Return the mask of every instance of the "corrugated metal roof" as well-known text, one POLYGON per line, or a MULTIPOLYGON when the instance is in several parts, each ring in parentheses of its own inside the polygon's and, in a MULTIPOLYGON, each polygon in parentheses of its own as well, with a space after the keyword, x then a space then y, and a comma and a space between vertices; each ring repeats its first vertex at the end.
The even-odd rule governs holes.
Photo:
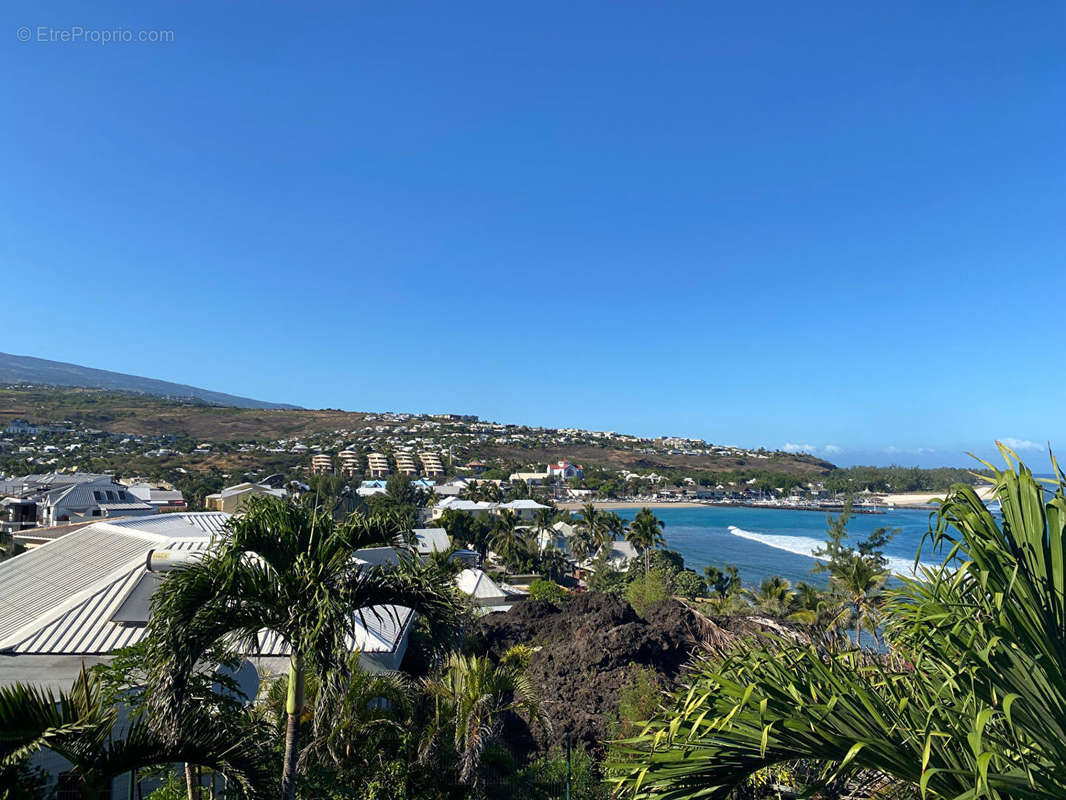
POLYGON ((132 529, 170 538, 179 538, 213 536, 221 533, 230 515, 223 512, 191 512, 187 513, 168 513, 146 518, 138 518, 108 522, 109 526, 132 529))
POLYGON ((7 644, 6 639, 12 634, 85 591, 91 589, 123 565, 141 557, 152 544, 146 538, 129 533, 110 532, 102 525, 91 525, 0 563, 0 650, 7 644))
MULTIPOLYGON (((145 553, 150 549, 200 550, 210 546, 211 535, 221 529, 229 515, 217 512, 197 514, 170 514, 154 517, 95 523, 0 564, 0 651, 14 654, 53 655, 104 654, 139 642, 145 631, 143 626, 116 624, 110 620, 145 572, 145 553)), ((363 610, 363 622, 357 618, 348 641, 350 649, 368 653, 393 653, 414 616, 412 610, 398 606, 382 606, 363 610)), ((289 649, 276 634, 263 630, 257 646, 250 646, 246 655, 286 656, 289 649)))

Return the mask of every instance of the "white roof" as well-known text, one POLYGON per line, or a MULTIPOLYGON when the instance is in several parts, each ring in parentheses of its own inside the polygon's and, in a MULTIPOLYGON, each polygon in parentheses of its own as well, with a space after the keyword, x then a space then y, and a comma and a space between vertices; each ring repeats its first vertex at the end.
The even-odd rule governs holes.
POLYGON ((531 499, 519 499, 501 505, 500 508, 507 508, 515 510, 532 510, 548 508, 548 506, 539 503, 531 499))
POLYGON ((456 576, 456 583, 461 591, 477 600, 504 600, 508 597, 503 591, 483 570, 466 568, 456 576))
MULTIPOLYGON (((169 514, 88 525, 24 553, 0 563, 0 655, 100 655, 139 642, 145 633, 144 626, 116 624, 110 620, 145 572, 146 551, 153 549, 204 550, 221 529, 230 515, 219 512, 169 514)), ((395 651, 414 615, 410 609, 398 606, 379 606, 363 610, 348 639, 350 649, 366 653, 390 653, 395 651)), ((262 631, 257 645, 250 645, 246 655, 285 656, 289 650, 275 633, 262 631)), ((390 547, 367 550, 364 564, 393 560, 377 557, 396 554, 390 547)), ((7 668, 0 658, 0 668, 7 668)))
POLYGON ((412 530, 416 544, 415 550, 420 554, 427 554, 433 552, 445 552, 451 547, 451 541, 446 529, 442 528, 421 528, 412 530))

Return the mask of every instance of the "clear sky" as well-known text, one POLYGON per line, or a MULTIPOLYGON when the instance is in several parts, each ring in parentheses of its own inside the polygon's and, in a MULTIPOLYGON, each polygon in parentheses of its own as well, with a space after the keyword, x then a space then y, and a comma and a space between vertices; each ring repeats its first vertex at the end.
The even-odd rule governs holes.
POLYGON ((141 2, 8 2, 0 12, 0 255, 4 292, 1 350, 172 380, 273 401, 356 410, 456 411, 508 422, 694 436, 725 444, 809 447, 839 463, 969 463, 962 453, 1000 438, 1066 447, 1066 379, 1061 351, 1066 254, 1066 26, 1061 2, 1026 2, 464 3, 352 2, 314 9, 303 3, 141 2), (105 42, 117 36, 164 35, 170 42, 105 42))

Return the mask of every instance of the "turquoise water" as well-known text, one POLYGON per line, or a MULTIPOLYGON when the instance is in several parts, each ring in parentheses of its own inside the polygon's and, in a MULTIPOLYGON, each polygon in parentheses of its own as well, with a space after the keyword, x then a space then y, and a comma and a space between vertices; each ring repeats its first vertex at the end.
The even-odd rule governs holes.
MULTIPOLYGON (((825 576, 810 574, 816 560, 808 554, 824 542, 827 525, 825 514, 819 512, 735 507, 706 507, 702 508, 658 508, 653 511, 665 524, 664 536, 668 547, 682 553, 687 565, 701 574, 705 566, 735 564, 745 585, 752 585, 769 575, 781 575, 794 583, 799 580, 825 584, 825 576)), ((929 511, 902 510, 879 515, 857 514, 850 519, 848 527, 851 540, 862 539, 876 528, 884 526, 902 529, 884 549, 892 570, 909 575, 923 536, 929 529, 929 511)), ((927 544, 922 561, 931 563, 937 560, 927 544)), ((636 510, 626 509, 617 513, 629 521, 635 516, 636 510)))

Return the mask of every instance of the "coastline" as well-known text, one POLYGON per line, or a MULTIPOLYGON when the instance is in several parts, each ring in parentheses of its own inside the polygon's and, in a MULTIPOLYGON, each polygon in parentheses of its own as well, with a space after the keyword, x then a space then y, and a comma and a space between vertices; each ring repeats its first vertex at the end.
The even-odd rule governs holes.
MULTIPOLYGON (((605 501, 597 500, 592 502, 597 509, 610 510, 639 509, 645 507, 654 509, 661 508, 695 508, 710 507, 712 503, 687 501, 683 502, 663 501, 648 501, 644 502, 630 501, 605 501)), ((571 502, 557 503, 558 508, 569 511, 581 510, 585 503, 571 502)))

